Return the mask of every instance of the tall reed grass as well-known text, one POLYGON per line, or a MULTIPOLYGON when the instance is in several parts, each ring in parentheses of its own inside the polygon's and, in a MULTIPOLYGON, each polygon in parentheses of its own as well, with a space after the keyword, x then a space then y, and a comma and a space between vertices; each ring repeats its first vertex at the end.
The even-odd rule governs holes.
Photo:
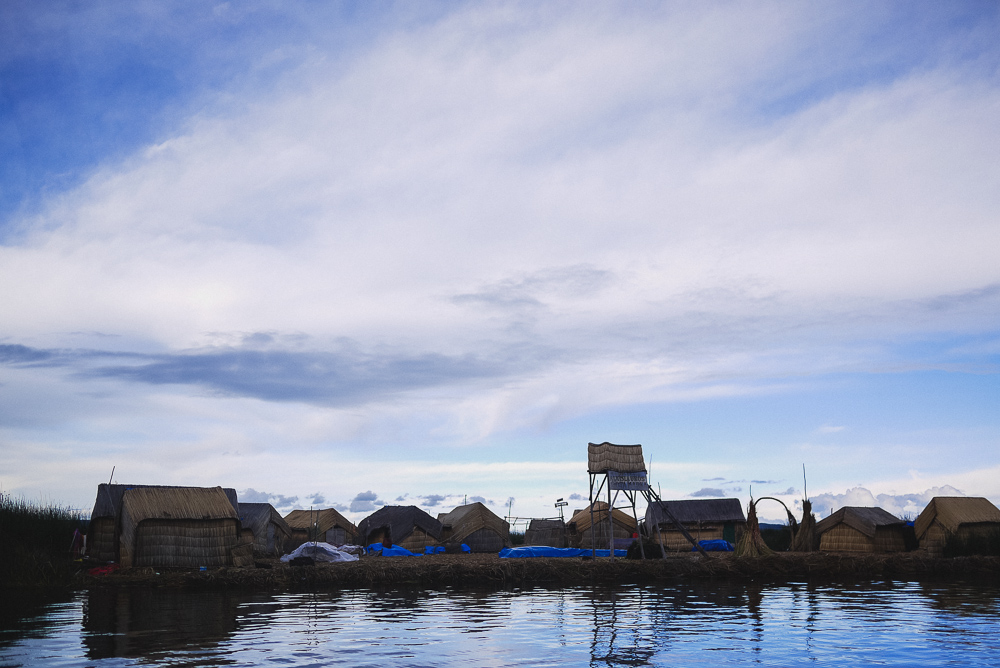
POLYGON ((57 585, 67 584, 75 570, 71 560, 71 546, 75 529, 85 533, 88 522, 79 512, 69 508, 53 505, 36 504, 0 491, 0 586, 57 585))

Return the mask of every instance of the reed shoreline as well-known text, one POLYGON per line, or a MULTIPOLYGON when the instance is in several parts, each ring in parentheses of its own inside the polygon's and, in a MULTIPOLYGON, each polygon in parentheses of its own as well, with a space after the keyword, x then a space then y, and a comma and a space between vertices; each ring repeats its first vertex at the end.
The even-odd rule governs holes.
POLYGON ((263 568, 222 568, 205 571, 135 568, 98 576, 79 573, 72 584, 77 587, 132 586, 258 589, 274 591, 328 588, 366 588, 388 586, 454 587, 571 586, 599 583, 608 584, 650 583, 683 580, 726 580, 771 583, 852 580, 955 580, 1000 581, 1000 557, 932 557, 911 553, 891 555, 865 555, 826 553, 780 553, 762 557, 740 557, 727 553, 717 553, 706 559, 696 554, 680 554, 657 560, 532 558, 528 559, 501 559, 495 554, 465 555, 446 554, 415 557, 367 557, 357 562, 292 566, 275 561, 258 562, 263 568))

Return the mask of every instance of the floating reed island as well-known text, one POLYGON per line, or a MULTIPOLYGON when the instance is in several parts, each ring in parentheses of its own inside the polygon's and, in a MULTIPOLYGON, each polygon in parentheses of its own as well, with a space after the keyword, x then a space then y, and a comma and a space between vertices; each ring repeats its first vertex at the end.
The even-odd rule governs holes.
POLYGON ((665 584, 682 580, 726 580, 764 583, 823 582, 885 579, 911 581, 969 579, 1000 581, 1000 557, 981 556, 944 558, 918 553, 860 554, 808 553, 776 553, 761 557, 740 557, 732 553, 712 553, 707 560, 696 553, 673 554, 662 560, 562 558, 504 559, 495 554, 439 554, 405 558, 368 556, 356 562, 293 566, 276 561, 261 564, 264 568, 222 568, 203 571, 176 569, 133 568, 99 576, 79 575, 77 586, 136 586, 256 589, 273 591, 342 588, 371 588, 403 586, 497 588, 535 586, 587 586, 597 584, 665 584))
MULTIPOLYGON (((604 443, 588 445, 589 503, 565 516, 559 499, 559 518, 502 518, 481 503, 464 504, 434 517, 418 506, 383 506, 355 525, 333 508, 293 510, 283 517, 268 503, 241 503, 234 488, 99 484, 85 540, 78 529, 73 536, 74 549, 82 553, 80 581, 87 583, 206 584, 276 587, 400 584, 497 584, 655 581, 676 578, 744 578, 783 581, 851 577, 996 577, 1000 555, 1000 509, 983 497, 935 497, 912 523, 878 508, 845 507, 817 522, 807 495, 801 502, 801 520, 774 496, 751 499, 745 510, 739 498, 662 500, 649 482, 641 446, 604 443), (348 563, 287 566, 278 560, 306 542, 340 545, 387 547, 386 554, 426 553, 416 558, 370 556, 348 563), (787 526, 762 530, 757 518, 758 503, 780 503, 787 516, 787 526), (564 550, 562 559, 547 558, 553 551, 535 551, 530 559, 505 559, 497 553, 515 544, 564 550), (624 557, 627 548, 630 558, 599 558, 597 550, 624 557), (637 514, 637 502, 645 503, 645 515, 637 514)), ((0 539, 20 525, 0 512, 0 539)))

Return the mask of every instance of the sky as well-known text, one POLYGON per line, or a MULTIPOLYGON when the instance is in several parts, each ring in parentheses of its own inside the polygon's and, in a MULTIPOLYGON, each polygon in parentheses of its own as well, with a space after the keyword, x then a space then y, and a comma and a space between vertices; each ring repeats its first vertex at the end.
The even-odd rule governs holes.
MULTIPOLYGON (((556 498, 587 505, 587 442, 641 443, 652 484, 664 499, 774 496, 793 508, 807 494, 822 517, 842 505, 877 505, 912 518, 936 493, 1000 498, 1000 6, 994 2, 638 3, 148 2, 0 3, 0 440, 0 491, 88 510, 102 481, 156 484, 234 487, 245 501, 271 501, 280 509, 336 506, 355 522, 384 504, 416 504, 434 514, 480 500, 503 516, 554 517, 556 498)), ((783 519, 781 505, 765 500, 757 507, 763 519, 783 519)))

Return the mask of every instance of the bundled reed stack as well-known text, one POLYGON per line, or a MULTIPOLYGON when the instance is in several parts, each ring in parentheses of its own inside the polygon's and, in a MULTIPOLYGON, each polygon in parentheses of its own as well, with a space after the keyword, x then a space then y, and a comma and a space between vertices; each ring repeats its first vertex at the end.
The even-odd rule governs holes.
POLYGON ((754 557, 773 555, 773 551, 765 544, 761 534, 755 506, 755 502, 751 499, 748 507, 746 531, 736 544, 735 553, 738 556, 749 556, 754 557))
POLYGON ((803 499, 803 515, 802 520, 793 538, 790 551, 799 552, 810 552, 818 550, 819 543, 816 531, 816 522, 812 513, 811 502, 807 499, 803 499))

